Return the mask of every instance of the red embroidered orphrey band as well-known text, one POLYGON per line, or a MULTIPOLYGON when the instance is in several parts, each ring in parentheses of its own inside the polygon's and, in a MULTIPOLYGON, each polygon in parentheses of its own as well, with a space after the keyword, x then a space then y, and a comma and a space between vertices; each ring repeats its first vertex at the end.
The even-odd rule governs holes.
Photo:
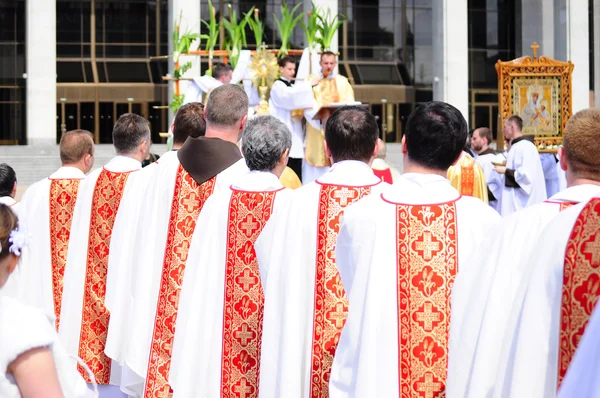
POLYGON ((440 205, 424 206, 397 205, 397 265, 399 374, 400 398, 422 397, 427 398, 444 397, 448 358, 448 343, 450 319, 450 293, 457 271, 457 246, 456 211, 454 202, 440 205))
POLYGON ((260 279, 259 267, 254 247, 255 242, 272 212, 276 192, 246 192, 234 190, 230 201, 228 223, 223 320, 223 333, 221 383, 221 397, 248 398, 258 396, 259 371, 263 315, 264 297, 260 279))
POLYGON ((159 398, 168 396, 171 390, 168 380, 171 362, 172 348, 180 294, 187 257, 197 219, 203 206, 215 189, 216 176, 200 185, 196 183, 188 172, 180 165, 177 172, 168 228, 164 259, 152 340, 149 358, 144 397, 148 398, 152 397, 159 398))
POLYGON ((474 189, 475 177, 474 175, 475 163, 466 166, 461 166, 461 195, 472 196, 474 195, 474 189))
POLYGON ((600 293, 600 198, 593 198, 583 209, 576 220, 566 247, 563 275, 563 286, 562 293, 558 371, 558 385, 560 385, 586 327, 600 293))
POLYGON ((62 300, 64 272, 67 258, 68 245, 74 209, 81 179, 53 179, 50 184, 49 199, 49 221, 50 243, 51 266, 54 306, 54 310, 56 318, 55 325, 57 331, 60 323, 60 313, 62 300))
MULTIPOLYGON (((88 247, 80 340, 78 356, 86 363, 93 373, 98 384, 109 384, 111 361, 104 353, 110 315, 104 304, 106 292, 106 281, 109 252, 112 230, 123 192, 129 173, 116 173, 102 170, 95 185, 91 207, 92 209, 90 222, 88 247)), ((78 366, 80 373, 89 382, 86 371, 80 366, 78 366)))
POLYGON ((348 311, 348 302, 335 262, 335 244, 340 226, 344 208, 372 192, 370 186, 360 187, 345 187, 329 185, 323 185, 320 191, 318 217, 317 244, 317 252, 315 268, 315 292, 311 371, 310 375, 311 379, 310 396, 315 398, 328 396, 328 388, 331 368, 335 352, 348 311))

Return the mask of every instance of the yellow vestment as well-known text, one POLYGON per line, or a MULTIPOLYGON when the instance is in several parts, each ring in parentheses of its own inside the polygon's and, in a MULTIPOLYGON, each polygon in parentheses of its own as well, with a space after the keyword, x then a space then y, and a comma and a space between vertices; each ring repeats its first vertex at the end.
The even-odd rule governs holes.
MULTIPOLYGON (((353 90, 346 77, 337 74, 332 78, 326 78, 313 88, 316 103, 318 108, 328 105, 335 102, 354 102, 354 96, 353 90)), ((305 155, 306 161, 309 165, 317 167, 323 167, 330 166, 330 162, 325 153, 324 140, 324 126, 320 129, 316 128, 309 123, 307 123, 305 143, 305 155)))
POLYGON ((302 184, 296 173, 290 168, 286 167, 280 177, 280 181, 284 187, 292 189, 296 189, 302 186, 302 184))
POLYGON ((476 197, 488 204, 488 195, 485 177, 482 169, 469 154, 463 152, 459 161, 448 169, 447 177, 453 187, 454 187, 463 195, 476 197))

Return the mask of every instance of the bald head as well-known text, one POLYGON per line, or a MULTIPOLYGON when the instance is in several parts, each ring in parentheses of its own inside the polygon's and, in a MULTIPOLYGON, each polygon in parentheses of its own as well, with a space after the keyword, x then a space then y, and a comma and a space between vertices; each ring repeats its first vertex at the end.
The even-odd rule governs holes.
POLYGON ((600 109, 596 108, 589 108, 581 111, 572 116, 566 126, 564 134, 564 153, 568 170, 579 178, 583 178, 598 181, 600 181, 600 147, 598 143, 600 140, 600 109))
POLYGON ((62 135, 59 146, 60 150, 60 158, 63 166, 72 165, 76 164, 83 160, 86 155, 93 158, 94 152, 94 142, 92 133, 86 130, 81 130, 72 130, 67 132, 62 135))

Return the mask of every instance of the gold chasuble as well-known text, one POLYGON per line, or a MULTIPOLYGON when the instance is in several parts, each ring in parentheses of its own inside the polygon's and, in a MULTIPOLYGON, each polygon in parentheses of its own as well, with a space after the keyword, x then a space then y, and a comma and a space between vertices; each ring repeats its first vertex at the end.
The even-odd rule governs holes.
POLYGON ((468 154, 463 152, 458 162, 449 168, 447 177, 453 187, 457 189, 462 195, 476 197, 488 204, 488 195, 485 177, 482 169, 475 161, 473 157, 468 154))
POLYGON ((560 326, 558 370, 558 383, 559 387, 585 330, 590 317, 600 294, 600 198, 593 198, 583 209, 576 220, 566 247, 563 274, 563 282, 560 326))
MULTIPOLYGON (((354 102, 354 96, 353 90, 347 78, 337 74, 332 78, 325 78, 317 85, 313 89, 316 103, 319 108, 335 102, 354 102)), ((308 164, 317 167, 323 167, 330 166, 330 161, 326 156, 324 144, 324 125, 319 129, 312 126, 310 122, 306 126, 305 149, 305 157, 308 164)))
POLYGON ((351 187, 322 184, 320 191, 318 213, 317 252, 315 270, 315 291, 311 373, 310 398, 329 397, 329 384, 331 368, 334 356, 348 312, 348 302, 335 261, 335 245, 340 226, 344 208, 371 193, 371 186, 351 187))
POLYGON ((216 176, 199 185, 186 170, 180 165, 177 171, 175 186, 171 207, 161 280, 148 366, 144 395, 147 398, 159 398, 168 396, 172 391, 168 382, 171 360, 171 352, 178 309, 179 299, 188 252, 193 234, 199 214, 206 201, 213 193, 216 181, 216 176))
POLYGON ((455 201, 443 204, 428 206, 397 205, 397 288, 399 354, 399 381, 401 398, 424 397, 432 398, 445 396, 445 388, 448 360, 448 344, 450 320, 450 295, 456 274, 458 264, 456 218, 456 210, 455 201))
POLYGON ((263 192, 247 192, 233 189, 229 205, 226 264, 224 286, 223 326, 221 376, 221 397, 258 397, 259 373, 264 303, 264 296, 260 278, 259 266, 254 248, 254 244, 271 215, 275 197, 277 191, 263 192))
POLYGON ((52 283, 54 303, 54 310, 56 318, 55 325, 57 331, 59 327, 63 288, 63 280, 67 258, 68 246, 75 205, 81 179, 52 179, 50 184, 49 207, 49 216, 50 244, 52 283))
MULTIPOLYGON (((105 306, 106 284, 108 261, 112 230, 129 172, 111 172, 103 169, 98 177, 93 193, 90 224, 84 289, 83 308, 78 356, 83 360, 93 373, 98 384, 110 384, 111 359, 104 354, 105 350, 110 314, 105 306)), ((82 367, 78 366, 80 373, 89 382, 88 374, 82 367)))

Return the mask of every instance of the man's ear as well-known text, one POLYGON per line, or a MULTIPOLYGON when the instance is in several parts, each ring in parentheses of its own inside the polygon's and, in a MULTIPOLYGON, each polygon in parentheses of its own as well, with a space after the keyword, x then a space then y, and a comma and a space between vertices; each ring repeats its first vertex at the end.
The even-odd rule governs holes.
POLYGON ((328 147, 327 142, 328 141, 324 140, 325 153, 326 153, 327 158, 331 159, 333 164, 332 155, 328 147))
POLYGON ((406 136, 404 135, 401 140, 401 150, 402 154, 407 154, 406 136))
POLYGON ((567 157, 566 152, 562 146, 559 146, 558 148, 558 152, 560 167, 562 170, 566 172, 568 169, 568 161, 567 157))
POLYGON ((289 148, 286 148, 286 149, 282 154, 279 160, 279 163, 285 165, 287 165, 289 157, 289 148))
POLYGON ((246 125, 247 121, 247 114, 246 114, 241 118, 240 131, 243 131, 246 125))

